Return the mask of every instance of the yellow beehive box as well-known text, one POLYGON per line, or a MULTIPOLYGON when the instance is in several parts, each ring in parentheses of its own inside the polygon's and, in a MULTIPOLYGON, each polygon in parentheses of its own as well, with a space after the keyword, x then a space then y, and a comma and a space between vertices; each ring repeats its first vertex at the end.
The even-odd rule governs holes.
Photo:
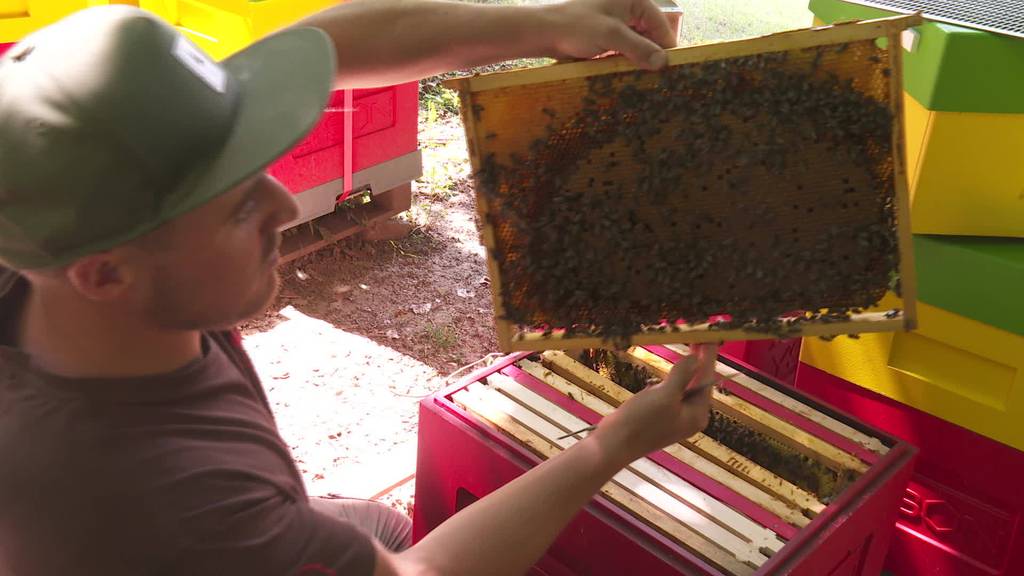
MULTIPOLYGON (((801 354, 802 361, 836 376, 1024 451, 1024 337, 923 303, 917 302, 919 329, 907 333, 865 334, 855 340, 844 337, 829 343, 816 339, 805 339, 801 354)), ((899 307, 899 300, 891 295, 881 304, 887 307, 899 307)))
POLYGON ((140 6, 161 16, 176 27, 215 59, 222 59, 243 48, 262 36, 293 23, 317 11, 338 3, 338 0, 266 0, 260 1, 238 0, 140 0, 140 6))
POLYGON ((111 4, 122 4, 137 5, 136 0, 0 0, 0 43, 14 43, 36 30, 54 22, 71 13, 87 7, 111 4))
POLYGON ((907 140, 908 175, 911 198, 912 229, 914 233, 926 234, 1015 237, 1024 237, 1024 114, 1003 114, 940 112, 927 109, 909 94, 905 94, 905 116, 907 140))

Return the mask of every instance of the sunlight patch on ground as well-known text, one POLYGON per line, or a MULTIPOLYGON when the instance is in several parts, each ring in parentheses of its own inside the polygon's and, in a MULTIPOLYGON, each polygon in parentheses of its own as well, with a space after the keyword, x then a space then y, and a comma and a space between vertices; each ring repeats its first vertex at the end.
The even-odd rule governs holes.
POLYGON ((474 219, 462 213, 451 213, 447 215, 449 224, 457 233, 456 239, 463 250, 482 259, 485 257, 485 250, 483 245, 479 242, 477 228, 474 219))
POLYGON ((262 380, 282 435, 289 444, 311 495, 332 493, 366 498, 415 471, 417 411, 418 399, 440 388, 443 379, 433 368, 362 336, 344 331, 288 306, 280 312, 286 319, 267 331, 246 337, 244 343, 262 380))

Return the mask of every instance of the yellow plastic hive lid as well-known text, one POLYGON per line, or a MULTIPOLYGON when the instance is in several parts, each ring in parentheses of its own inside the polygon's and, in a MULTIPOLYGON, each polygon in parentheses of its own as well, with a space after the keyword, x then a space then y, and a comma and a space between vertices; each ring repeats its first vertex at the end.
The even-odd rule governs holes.
MULTIPOLYGON (((851 382, 1024 451, 1024 354, 1024 337, 918 302, 919 328, 914 332, 890 334, 865 334, 856 340, 843 337, 829 343, 816 339, 805 339, 801 353, 802 361, 851 382)), ((883 307, 897 307, 901 303, 891 295, 882 302, 883 307)))
POLYGON ((139 6, 156 13, 175 26, 215 59, 223 59, 269 33, 294 23, 311 14, 338 3, 337 0, 265 0, 259 1, 237 0, 140 0, 139 6))

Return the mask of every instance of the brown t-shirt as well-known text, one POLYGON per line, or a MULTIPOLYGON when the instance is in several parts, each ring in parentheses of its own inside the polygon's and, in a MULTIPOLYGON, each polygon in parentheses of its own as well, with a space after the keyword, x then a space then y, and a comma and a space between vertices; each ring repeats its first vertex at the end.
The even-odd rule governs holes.
POLYGON ((231 333, 204 334, 204 357, 171 374, 131 379, 67 379, 48 374, 33 366, 29 357, 12 346, 18 314, 28 287, 20 278, 5 292, 7 273, 0 272, 0 575, 34 576, 97 575, 269 575, 370 575, 374 568, 374 550, 369 538, 353 526, 312 510, 301 478, 277 429, 263 390, 247 356, 231 333))

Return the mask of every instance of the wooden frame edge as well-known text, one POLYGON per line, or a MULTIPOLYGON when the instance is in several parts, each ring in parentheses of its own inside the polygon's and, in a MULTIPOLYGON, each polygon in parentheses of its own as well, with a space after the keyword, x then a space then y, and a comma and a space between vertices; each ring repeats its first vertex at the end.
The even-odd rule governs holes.
MULTIPOLYGON (((505 314, 501 290, 500 271, 497 261, 489 255, 493 253, 495 246, 494 229, 489 223, 489 205, 485 196, 477 191, 475 195, 477 214, 481 223, 480 237, 488 255, 485 259, 487 263, 488 273, 496 320, 496 331, 500 350, 507 353, 511 351, 511 344, 515 328, 508 322, 502 319, 505 314)), ((463 121, 469 157, 474 168, 481 166, 480 150, 478 145, 476 115, 473 110, 474 105, 469 98, 463 97, 460 101, 460 109, 463 121)), ((467 89, 469 82, 465 79, 455 79, 452 85, 461 90, 467 89)), ((480 187, 474 173, 474 187, 480 187)))
MULTIPOLYGON (((699 529, 676 517, 623 485, 620 478, 623 470, 601 488, 601 493, 637 519, 673 539, 675 543, 731 574, 739 576, 752 574, 756 566, 744 562, 735 556, 735 552, 702 534, 699 529)), ((505 402, 518 403, 495 390, 481 384, 459 391, 452 400, 478 418, 518 441, 529 451, 544 459, 552 458, 576 443, 576 439, 555 440, 521 421, 517 417, 502 410, 494 401, 496 394, 504 398, 505 402)), ((550 427, 557 428, 557 424, 546 422, 550 427)), ((524 411, 530 409, 519 404, 524 411)), ((542 416, 536 415, 538 419, 545 420, 542 416)))
MULTIPOLYGON (((774 334, 736 329, 732 330, 710 330, 708 323, 692 327, 687 327, 680 331, 661 333, 642 333, 633 336, 630 341, 631 346, 707 343, 741 340, 755 340, 778 339, 774 334)), ((828 323, 808 323, 799 325, 799 329, 786 338, 833 336, 855 333, 890 332, 904 330, 905 322, 901 314, 892 318, 886 318, 887 312, 873 312, 853 316, 853 321, 828 323)), ((565 338, 563 331, 556 331, 546 338, 539 331, 523 335, 520 331, 513 334, 506 352, 518 351, 539 352, 554 349, 564 350, 586 348, 603 348, 613 345, 612 339, 593 336, 576 336, 565 338)))
POLYGON ((899 31, 892 31, 888 37, 891 76, 890 85, 892 104, 896 112, 894 120, 893 145, 894 181, 897 206, 897 228, 900 258, 899 268, 901 295, 903 302, 903 330, 910 331, 917 328, 917 286, 911 218, 911 207, 906 156, 905 107, 903 84, 903 51, 901 37, 899 31))
MULTIPOLYGON (((904 29, 922 24, 924 20, 921 15, 915 14, 801 29, 745 39, 719 43, 676 48, 667 51, 669 66, 695 62, 745 56, 776 50, 789 50, 814 47, 825 44, 860 41, 898 34, 904 29)), ((458 78, 444 82, 445 87, 462 91, 476 92, 513 86, 579 78, 599 74, 636 71, 640 69, 623 56, 615 56, 601 59, 567 63, 559 63, 541 67, 458 78)))
MULTIPOLYGON (((691 451, 769 495, 813 516, 821 513, 826 507, 815 496, 736 452, 701 432, 677 444, 680 448, 691 451)), ((542 366, 588 392, 616 407, 629 400, 633 394, 592 370, 585 376, 568 375, 566 371, 576 373, 572 368, 577 365, 586 367, 560 351, 546 351, 542 355, 542 366), (606 390, 601 380, 609 382, 614 387, 606 390)))

